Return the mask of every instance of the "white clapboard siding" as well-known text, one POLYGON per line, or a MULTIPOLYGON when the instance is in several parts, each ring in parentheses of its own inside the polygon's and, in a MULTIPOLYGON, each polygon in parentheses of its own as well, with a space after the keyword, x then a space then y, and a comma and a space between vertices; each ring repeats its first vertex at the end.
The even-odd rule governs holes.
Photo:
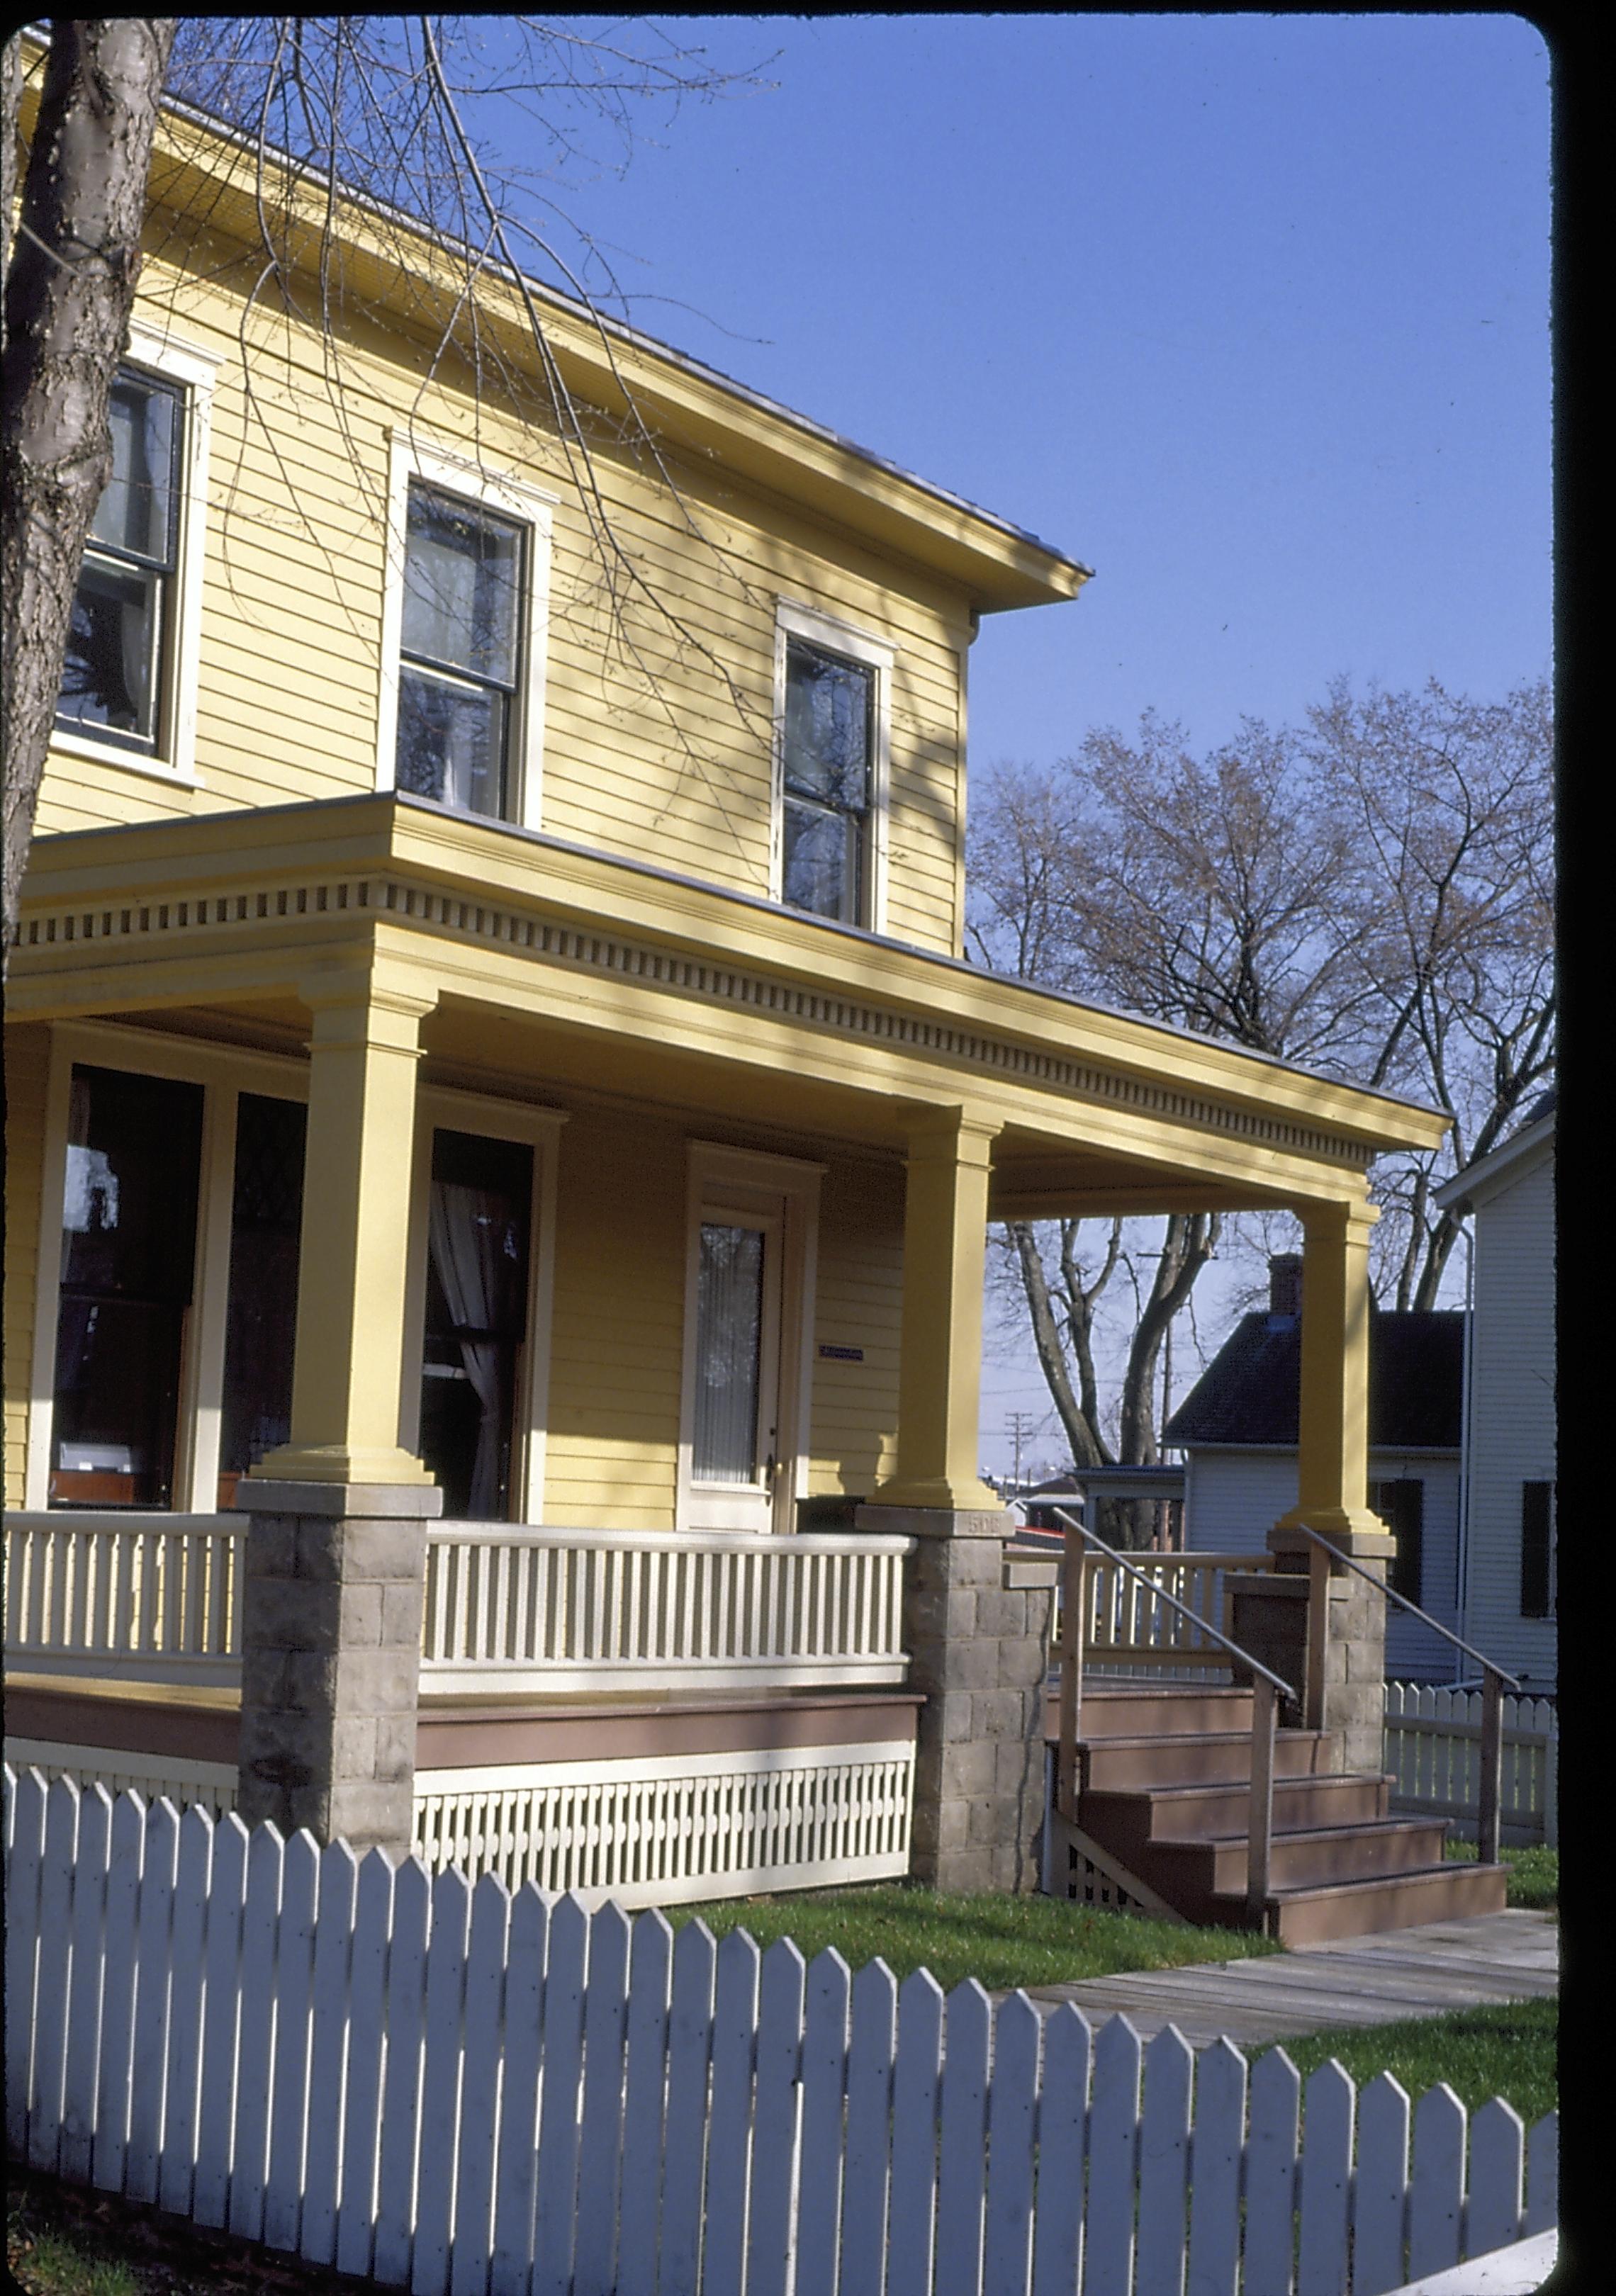
MULTIPOLYGON (((1450 1818, 1456 1833, 1473 1838, 1479 1800, 1482 1693, 1412 1683, 1389 1682, 1386 1687, 1385 1767, 1393 1776, 1392 1809, 1450 1818)), ((1504 1744, 1500 1813, 1502 1839, 1509 1846, 1557 1846, 1558 1710, 1552 1701, 1505 1694, 1501 1702, 1504 1744)))
POLYGON ((663 1917, 423 1868, 211 1816, 5 1769, 8 2130, 14 2151, 45 2171, 100 2185, 420 2296, 1374 2296, 1554 2225, 1555 2118, 1528 2132, 1501 2100, 1468 2117, 1445 2085, 1416 2105, 1384 2075, 1362 2091, 1333 2062, 1303 2085, 1282 2048, 1248 2064, 1226 2039, 1196 2053, 1169 2027, 1144 2046, 1125 2017, 1094 2030, 1070 2004, 1044 2021, 1021 1993, 995 2005, 972 1980, 946 1997, 923 1972, 898 1985, 879 1960, 850 1976, 833 1950, 807 1966, 788 1941, 762 1955, 742 1930, 716 1942, 697 1920, 674 1936, 663 1917))

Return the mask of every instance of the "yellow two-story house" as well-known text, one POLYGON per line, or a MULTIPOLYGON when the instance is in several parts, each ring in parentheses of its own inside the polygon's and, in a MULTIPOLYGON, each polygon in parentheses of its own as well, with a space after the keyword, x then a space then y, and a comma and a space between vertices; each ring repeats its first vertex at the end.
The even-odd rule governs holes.
MULTIPOLYGON (((1429 1111, 989 973, 964 961, 966 663, 983 616, 1074 600, 1079 562, 693 362, 538 289, 547 370, 512 280, 482 283, 481 368, 441 335, 455 268, 424 234, 407 266, 351 214, 340 303, 254 301, 253 183, 233 144, 177 119, 161 134, 136 320, 112 400, 115 467, 86 554, 10 981, 5 1360, 12 1758, 226 1805, 244 1790, 246 1713, 299 1711, 264 1595, 311 1575, 299 1521, 394 1524, 405 1595, 343 1548, 340 1618, 284 1649, 328 1652, 325 1721, 380 1784, 404 1783, 423 1850, 634 1899, 918 1871, 987 1883, 1015 1865, 966 1808, 1005 1793, 1035 1700, 1013 1644, 1038 1640, 1037 1597, 972 1629, 1000 1672, 915 1667, 914 1558, 931 1540, 1004 1529, 976 1470, 985 1226, 995 1216, 1284 1204, 1305 1222, 1312 1354, 1302 1479, 1313 1521, 1363 1521, 1362 1313, 1366 1168, 1380 1148, 1439 1137, 1429 1111), (331 1680, 414 1599, 419 1659, 402 1731, 331 1680)), ((338 1825, 332 1801, 291 1796, 283 1820, 338 1825)), ((324 1792, 319 1760, 254 1770, 324 1792)))

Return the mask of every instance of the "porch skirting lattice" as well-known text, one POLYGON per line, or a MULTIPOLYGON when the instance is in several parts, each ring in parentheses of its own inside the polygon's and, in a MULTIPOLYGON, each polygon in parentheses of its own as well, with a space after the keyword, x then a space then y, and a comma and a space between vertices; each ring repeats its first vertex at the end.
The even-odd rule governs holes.
MULTIPOLYGON (((454 1868, 473 1880, 492 1873, 510 1890, 530 1881, 546 1891, 574 1891, 590 1904, 609 1898, 628 1907, 905 1876, 908 1871, 915 1754, 912 1743, 875 1743, 417 1772, 413 1847, 431 1872, 454 1868)), ((216 1819, 234 1805, 236 1773, 226 1766, 21 1738, 6 1742, 6 1760, 58 1777, 207 1808, 216 1819)))

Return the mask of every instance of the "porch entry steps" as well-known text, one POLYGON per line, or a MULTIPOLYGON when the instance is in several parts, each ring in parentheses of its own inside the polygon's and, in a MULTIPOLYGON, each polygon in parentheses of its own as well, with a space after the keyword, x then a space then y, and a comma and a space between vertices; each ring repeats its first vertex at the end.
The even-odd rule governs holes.
MULTIPOLYGON (((1252 1693, 1236 1686, 1147 1684, 1104 1679, 1084 1682, 1079 1737, 1079 1790, 1075 1842, 1056 1818, 1053 1885, 1058 1893, 1077 1894, 1069 1875, 1099 1861, 1083 1855, 1084 1838, 1127 1893, 1124 1875, 1137 1882, 1139 1903, 1155 1901, 1193 1923, 1238 1928, 1251 1925, 1246 1894, 1252 1693)), ((1270 1887, 1265 1908, 1269 1932, 1291 1948, 1504 1910, 1505 1869, 1446 1862, 1444 1820, 1390 1814, 1391 1776, 1343 1769, 1334 1733, 1282 1728, 1276 1741, 1270 1887)))

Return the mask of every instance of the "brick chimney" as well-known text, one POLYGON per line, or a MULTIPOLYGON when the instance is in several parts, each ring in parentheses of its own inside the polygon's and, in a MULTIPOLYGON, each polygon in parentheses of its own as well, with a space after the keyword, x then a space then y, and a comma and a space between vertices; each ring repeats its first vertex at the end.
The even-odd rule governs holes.
POLYGON ((1269 1259, 1270 1289, 1269 1316, 1294 1318, 1300 1315, 1303 1259, 1300 1253, 1272 1255, 1269 1259))

